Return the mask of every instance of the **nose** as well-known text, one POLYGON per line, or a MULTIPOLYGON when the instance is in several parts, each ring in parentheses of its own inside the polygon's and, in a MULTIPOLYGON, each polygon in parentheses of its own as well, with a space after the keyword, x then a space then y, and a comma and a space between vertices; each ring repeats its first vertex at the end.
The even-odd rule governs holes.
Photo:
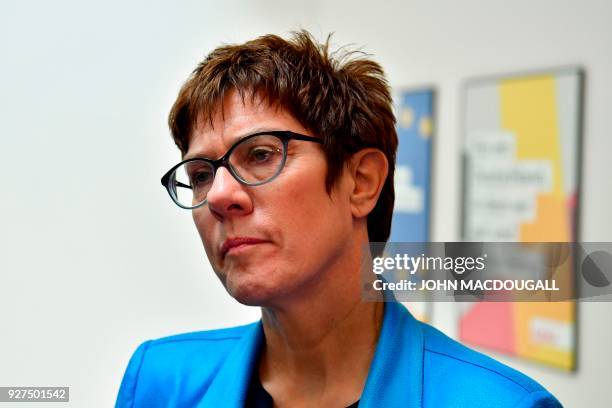
POLYGON ((246 190, 247 186, 243 185, 234 178, 227 168, 221 166, 216 172, 212 185, 207 194, 207 203, 211 212, 217 219, 222 220, 227 217, 246 214, 250 213, 254 207, 250 196, 246 190))

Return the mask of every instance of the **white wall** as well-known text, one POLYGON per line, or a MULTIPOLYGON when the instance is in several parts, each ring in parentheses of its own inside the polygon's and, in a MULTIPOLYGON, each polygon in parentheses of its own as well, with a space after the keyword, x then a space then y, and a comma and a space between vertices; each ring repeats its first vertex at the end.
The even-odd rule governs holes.
MULTIPOLYGON (((606 132, 612 85, 612 6, 606 1, 488 1, 388 2, 326 1, 306 2, 271 0, 237 1, 145 2, 4 1, 0 5, 0 184, 3 188, 0 205, 0 385, 70 385, 72 406, 111 406, 127 360, 139 341, 172 333, 239 324, 257 319, 258 310, 239 306, 228 297, 210 270, 188 212, 177 211, 158 182, 163 171, 179 159, 165 125, 166 114, 181 83, 205 53, 221 42, 242 41, 267 32, 282 33, 304 26, 320 38, 334 30, 336 44, 354 43, 362 46, 384 65, 393 85, 435 84, 439 92, 438 140, 436 148, 434 240, 458 239, 458 136, 460 84, 463 79, 478 75, 578 63, 587 69, 587 97, 582 239, 588 241, 612 241, 609 207, 612 202, 612 186, 605 168, 612 143, 606 132)), ((609 367, 612 363, 612 304, 589 304, 580 307, 580 366, 577 374, 563 374, 503 357, 504 361, 527 372, 553 391, 569 407, 611 405, 609 367)), ((452 305, 439 305, 434 323, 453 335, 455 316, 452 305)))

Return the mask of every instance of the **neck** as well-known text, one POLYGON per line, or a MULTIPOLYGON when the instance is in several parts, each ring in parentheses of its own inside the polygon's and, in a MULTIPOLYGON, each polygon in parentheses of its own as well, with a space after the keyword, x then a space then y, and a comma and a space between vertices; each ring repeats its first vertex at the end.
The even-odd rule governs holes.
POLYGON ((273 397, 278 406, 285 405, 284 401, 291 402, 291 406, 299 406, 301 401, 307 406, 315 400, 325 406, 334 405, 349 405, 359 399, 365 383, 383 319, 383 302, 365 302, 361 300, 360 255, 343 258, 349 263, 341 263, 318 276, 322 278, 299 293, 282 302, 282 306, 267 306, 262 308, 262 318, 266 344, 260 362, 260 376, 263 386, 273 397))

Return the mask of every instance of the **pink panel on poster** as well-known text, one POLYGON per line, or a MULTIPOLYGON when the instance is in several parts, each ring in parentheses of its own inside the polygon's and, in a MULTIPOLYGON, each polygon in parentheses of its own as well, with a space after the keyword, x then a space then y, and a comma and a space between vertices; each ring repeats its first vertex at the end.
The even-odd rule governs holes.
POLYGON ((464 341, 515 355, 516 351, 513 341, 515 337, 513 324, 514 320, 513 315, 513 305, 510 303, 501 302, 497 303, 479 303, 472 305, 460 321, 460 338, 464 341))

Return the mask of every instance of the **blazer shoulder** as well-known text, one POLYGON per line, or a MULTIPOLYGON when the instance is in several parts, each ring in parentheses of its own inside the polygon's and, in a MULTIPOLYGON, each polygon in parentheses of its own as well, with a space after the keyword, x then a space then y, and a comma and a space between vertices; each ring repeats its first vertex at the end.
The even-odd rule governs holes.
POLYGON ((234 347, 257 323, 222 329, 194 332, 174 335, 146 341, 139 345, 128 363, 119 391, 115 407, 151 406, 149 407, 161 406, 165 403, 172 405, 172 400, 164 401, 168 398, 172 399, 174 395, 180 395, 182 401, 197 400, 208 387, 221 366, 234 347))
POLYGON ((553 395, 535 381, 524 374, 501 363, 483 354, 471 349, 452 339, 429 325, 422 323, 424 337, 424 392, 428 397, 423 400, 436 401, 430 406, 458 406, 531 407, 554 408, 562 406, 553 395), (439 393, 441 384, 444 384, 445 393, 439 393))

